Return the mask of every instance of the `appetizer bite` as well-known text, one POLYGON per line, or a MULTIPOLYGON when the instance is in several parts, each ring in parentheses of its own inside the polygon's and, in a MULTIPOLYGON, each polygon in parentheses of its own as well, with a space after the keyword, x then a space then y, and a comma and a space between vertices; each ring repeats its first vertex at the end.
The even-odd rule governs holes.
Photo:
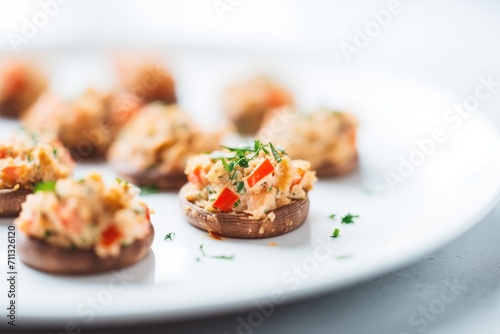
MULTIPOLYGON (((100 158, 104 156, 119 129, 133 113, 120 105, 121 110, 115 104, 116 98, 113 94, 105 93, 89 88, 83 95, 71 102, 59 99, 51 93, 44 94, 33 106, 22 119, 24 124, 29 128, 50 130, 56 133, 64 145, 68 147, 75 158, 86 159, 100 158)), ((133 104, 126 104, 125 106, 133 108, 133 104)))
POLYGON ((94 173, 81 180, 67 179, 40 184, 40 191, 28 196, 20 215, 14 222, 19 229, 18 242, 20 259, 27 265, 42 271, 60 274, 83 274, 107 271, 131 265, 141 260, 149 253, 154 235, 153 227, 150 221, 150 210, 147 205, 135 199, 139 190, 120 178, 107 187, 100 175, 94 173))
POLYGON ((0 65, 0 116, 18 118, 29 106, 33 104, 40 94, 46 89, 48 84, 47 79, 43 73, 34 65, 25 61, 13 60, 0 65))
POLYGON ((159 103, 154 103, 146 106, 132 117, 119 134, 108 155, 109 160, 119 174, 124 178, 137 185, 155 187, 159 189, 178 189, 187 181, 183 171, 187 160, 192 155, 213 150, 219 146, 221 133, 210 133, 202 132, 193 122, 189 116, 176 105, 166 105, 159 103))
POLYGON ((319 177, 338 176, 345 174, 355 169, 358 164, 358 154, 356 142, 357 121, 351 114, 323 109, 309 115, 299 115, 287 125, 282 127, 272 127, 272 117, 265 122, 257 137, 263 140, 272 138, 273 142, 287 148, 287 152, 292 159, 303 159, 309 161, 319 177))
POLYGON ((189 158, 185 171, 189 181, 179 192, 181 207, 187 221, 194 226, 219 236, 235 238, 263 238, 281 235, 297 228, 306 220, 309 207, 308 193, 316 180, 315 172, 310 170, 310 163, 303 160, 292 160, 283 149, 275 147, 272 143, 264 144, 257 140, 251 145, 234 148, 225 147, 225 151, 217 151, 210 154, 202 154, 189 158))
POLYGON ((0 216, 16 216, 21 210, 21 205, 25 200, 27 195, 33 192, 37 183, 42 182, 55 181, 61 178, 66 178, 71 174, 74 163, 67 149, 54 137, 46 133, 33 133, 21 132, 7 142, 0 143, 0 216))
POLYGON ((293 99, 290 93, 268 78, 264 76, 258 76, 244 82, 230 86, 226 91, 223 98, 223 109, 228 118, 234 123, 239 133, 245 135, 253 135, 257 133, 266 114, 270 112, 275 108, 293 104, 293 99))
POLYGON ((121 89, 144 103, 159 101, 167 103, 175 103, 177 99, 175 89, 175 82, 171 74, 160 62, 142 57, 137 57, 128 59, 120 58, 117 64, 118 73, 121 89))

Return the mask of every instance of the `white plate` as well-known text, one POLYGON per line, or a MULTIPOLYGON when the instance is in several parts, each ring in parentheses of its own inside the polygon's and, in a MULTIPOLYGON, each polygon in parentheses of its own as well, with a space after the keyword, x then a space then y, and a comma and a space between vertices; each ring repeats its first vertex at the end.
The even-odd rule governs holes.
MULTIPOLYGON (((187 224, 183 219, 174 193, 163 193, 142 197, 156 212, 152 219, 156 232, 152 253, 142 262, 120 272, 125 285, 116 279, 116 273, 77 277, 54 276, 35 271, 19 263, 18 304, 19 323, 75 321, 79 325, 136 321, 150 319, 173 320, 181 317, 198 316, 245 308, 257 310, 255 303, 279 303, 344 287, 405 265, 442 246, 468 229, 487 213, 496 201, 500 187, 500 140, 496 131, 478 111, 454 131, 440 118, 445 110, 463 99, 424 84, 395 76, 361 73, 332 73, 325 70, 295 69, 300 81, 292 86, 299 92, 299 103, 304 106, 313 105, 320 101, 350 110, 358 116, 361 122, 359 139, 361 167, 355 174, 341 179, 320 181, 310 194, 311 208, 307 222, 297 230, 283 236, 261 240, 212 240, 203 232, 187 224), (413 140, 427 138, 435 127, 443 127, 449 140, 437 146, 435 151, 396 191, 391 191, 384 179, 384 172, 398 168, 398 155, 407 157, 416 147, 413 140), (349 213, 361 215, 354 224, 344 225, 327 219, 332 212, 339 216, 349 213), (210 255, 234 255, 233 261, 205 258, 198 261, 200 243, 210 255), (176 232, 174 242, 163 242, 166 232, 176 232), (329 238, 334 228, 341 228, 340 238, 329 238)), ((206 103, 220 90, 222 84, 209 84, 214 77, 209 73, 228 73, 227 64, 224 60, 208 69, 204 61, 191 61, 192 66, 179 67, 181 101, 202 121, 218 118, 205 112, 206 103), (206 88, 189 90, 189 79, 196 86, 206 88)), ((76 172, 76 177, 96 168, 111 179, 115 174, 104 165, 81 165, 76 172)), ((16 124, 0 119, 0 134, 5 135, 16 124)), ((12 220, 3 219, 0 239, 6 241, 6 227, 12 220)))

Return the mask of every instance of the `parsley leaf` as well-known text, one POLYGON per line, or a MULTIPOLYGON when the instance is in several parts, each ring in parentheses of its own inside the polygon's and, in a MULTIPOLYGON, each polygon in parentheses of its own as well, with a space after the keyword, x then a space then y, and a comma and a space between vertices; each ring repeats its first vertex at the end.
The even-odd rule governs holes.
POLYGON ((124 183, 126 185, 130 184, 129 183, 129 182, 121 178, 118 177, 115 179, 118 184, 120 184, 124 183))
POLYGON ((234 255, 228 255, 230 256, 223 255, 220 255, 216 256, 210 256, 211 258, 218 259, 230 260, 234 259, 234 255))
POLYGON ((274 157, 278 163, 282 161, 282 159, 278 152, 271 142, 270 141, 269 145, 271 149, 272 153, 274 157))
POLYGON ((164 238, 164 241, 168 240, 173 241, 175 237, 176 233, 175 235, 175 232, 170 232, 166 234, 164 238))
POLYGON ((158 188, 155 186, 143 186, 145 187, 140 187, 141 193, 140 191, 140 195, 149 195, 158 193, 158 188))
POLYGON ((207 255, 203 248, 205 246, 202 244, 200 244, 199 249, 201 253, 201 256, 196 258, 197 259, 195 260, 199 262, 203 257, 207 257, 215 259, 232 260, 236 256, 232 255, 207 255))
POLYGON ((339 236, 340 232, 341 231, 337 228, 335 229, 334 230, 331 236, 333 238, 337 238, 339 236))
POLYGON ((222 145, 221 147, 229 151, 232 155, 211 155, 212 159, 221 159, 223 165, 225 169, 230 175, 230 180, 234 180, 237 171, 235 166, 239 166, 245 168, 249 167, 249 162, 258 157, 262 150, 268 156, 271 152, 278 163, 282 161, 282 157, 279 152, 280 150, 282 154, 286 154, 283 150, 275 148, 272 143, 264 144, 258 140, 254 140, 252 144, 246 144, 235 147, 231 147, 222 145))
POLYGON ((245 186, 243 181, 239 181, 239 183, 238 181, 236 185, 237 187, 237 193, 242 195, 246 193, 246 191, 245 186))
POLYGON ((231 174, 232 170, 229 166, 224 158, 221 159, 221 160, 224 167, 229 174, 230 172, 231 174))
POLYGON ((50 181, 46 182, 36 183, 34 187, 34 193, 40 192, 43 191, 55 191, 56 187, 56 183, 52 181, 50 181))
POLYGON ((341 224, 350 224, 354 223, 354 218, 359 218, 359 215, 353 215, 349 213, 345 216, 341 218, 341 224))

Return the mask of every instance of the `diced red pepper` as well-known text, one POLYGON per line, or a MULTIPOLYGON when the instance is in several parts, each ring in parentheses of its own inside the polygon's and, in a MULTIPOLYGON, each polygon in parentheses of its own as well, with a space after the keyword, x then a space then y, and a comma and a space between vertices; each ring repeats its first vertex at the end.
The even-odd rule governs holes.
POLYGON ((256 170, 249 176, 248 175, 247 181, 249 188, 253 188, 252 187, 266 176, 274 171, 274 168, 271 162, 266 158, 256 170))
POLYGON ((302 180, 305 174, 305 170, 298 168, 299 177, 293 180, 292 180, 291 184, 290 189, 295 185, 299 184, 302 180))
POLYGON ((145 211, 146 218, 150 223, 150 216, 149 207, 145 204, 143 202, 143 206, 145 211))
POLYGON ((1 177, 11 182, 13 182, 19 178, 25 169, 25 167, 23 166, 10 166, 6 167, 1 170, 1 177))
POLYGON ((203 186, 208 184, 208 182, 206 178, 206 171, 203 170, 201 166, 197 166, 193 171, 193 172, 188 175, 188 181, 194 184, 203 186))
POLYGON ((213 207, 220 210, 224 212, 229 212, 231 211, 234 204, 239 200, 239 196, 228 188, 226 186, 216 200, 213 205, 213 207))
POLYGON ((1 159, 5 158, 7 153, 6 154, 6 149, 4 148, 0 148, 0 159, 1 159))
POLYGON ((117 227, 116 225, 111 225, 102 232, 101 239, 101 244, 105 246, 109 246, 116 242, 121 236, 122 235, 120 231, 117 227))

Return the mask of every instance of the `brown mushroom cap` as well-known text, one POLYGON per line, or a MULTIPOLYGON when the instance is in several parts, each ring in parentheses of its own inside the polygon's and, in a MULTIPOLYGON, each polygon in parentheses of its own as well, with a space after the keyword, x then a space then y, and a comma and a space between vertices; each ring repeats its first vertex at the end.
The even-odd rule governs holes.
POLYGON ((188 201, 185 196, 186 186, 179 191, 180 204, 184 215, 188 223, 202 230, 224 237, 246 239, 266 238, 278 236, 289 232, 296 229, 302 225, 307 217, 309 209, 309 201, 307 197, 305 199, 295 200, 290 204, 271 211, 276 216, 272 222, 267 216, 259 219, 251 218, 248 214, 240 213, 226 213, 222 212, 218 213, 210 212, 201 208, 195 204, 188 201))
POLYGON ((330 162, 325 163, 314 170, 316 170, 316 174, 319 178, 328 177, 335 177, 344 175, 354 170, 358 167, 359 158, 357 153, 351 160, 343 164, 334 164, 330 162))
POLYGON ((134 170, 128 167, 126 162, 122 162, 112 161, 111 163, 113 168, 120 176, 134 184, 141 187, 153 186, 161 190, 178 190, 186 183, 187 179, 186 175, 182 172, 179 172, 166 174, 154 169, 148 170, 134 170))
POLYGON ((0 189, 0 217, 15 217, 20 213, 22 204, 26 201, 26 197, 33 192, 31 190, 20 188, 18 189, 0 189))
POLYGON ((101 258, 97 256, 93 249, 89 250, 67 249, 51 245, 37 238, 27 236, 23 233, 19 233, 18 240, 19 255, 22 262, 35 269, 56 274, 70 274, 68 275, 98 273, 126 267, 136 263, 141 260, 149 253, 154 237, 154 230, 152 225, 150 225, 150 231, 144 239, 138 240, 128 246, 121 246, 120 253, 117 257, 111 257, 101 258))

